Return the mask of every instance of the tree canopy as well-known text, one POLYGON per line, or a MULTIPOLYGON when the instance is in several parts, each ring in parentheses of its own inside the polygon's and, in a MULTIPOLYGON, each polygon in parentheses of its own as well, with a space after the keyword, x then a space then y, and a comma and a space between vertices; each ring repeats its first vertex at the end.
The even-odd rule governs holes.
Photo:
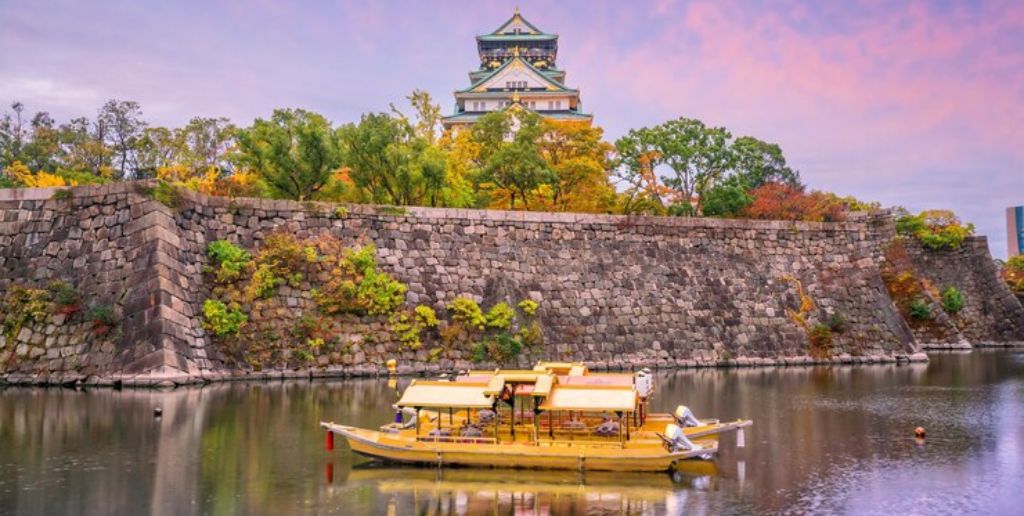
POLYGON ((80 117, 59 124, 44 110, 30 115, 23 104, 15 102, 0 117, 0 187, 69 185, 153 178, 213 195, 264 196, 289 199, 451 207, 667 215, 833 220, 846 211, 877 207, 854 199, 805 190, 798 172, 790 167, 780 146, 751 136, 733 137, 731 131, 687 117, 629 131, 611 145, 600 127, 585 122, 551 120, 519 105, 485 114, 466 131, 441 131, 441 109, 426 91, 413 90, 403 106, 390 105, 390 111, 366 113, 356 121, 334 125, 324 115, 301 109, 279 109, 240 128, 224 117, 195 117, 179 128, 149 125, 138 102, 113 99, 101 105, 95 118, 80 117))
POLYGON ((269 120, 256 119, 251 127, 236 131, 238 152, 233 157, 238 166, 256 171, 265 182, 272 194, 279 197, 300 200, 309 200, 328 184, 333 174, 342 164, 342 148, 339 135, 322 115, 299 109, 280 109, 274 111, 269 120))

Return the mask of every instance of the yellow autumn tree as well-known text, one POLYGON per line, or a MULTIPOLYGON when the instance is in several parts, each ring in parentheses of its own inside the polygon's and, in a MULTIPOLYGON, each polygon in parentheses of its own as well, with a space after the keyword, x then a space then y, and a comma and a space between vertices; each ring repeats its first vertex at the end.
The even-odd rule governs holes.
POLYGON ((156 179, 208 195, 221 196, 252 197, 260 197, 259 179, 258 175, 250 171, 243 169, 227 175, 218 166, 207 166, 199 170, 185 165, 177 164, 172 166, 160 167, 156 170, 156 179))
POLYGON ((606 212, 614 208, 615 192, 609 180, 609 156, 613 148, 609 143, 603 140, 603 129, 585 122, 544 119, 541 123, 541 137, 538 141, 539 151, 557 178, 556 182, 540 187, 537 192, 539 205, 535 209, 578 212, 606 212))
POLYGON ((454 134, 450 131, 445 131, 438 142, 438 146, 447 154, 446 169, 446 188, 443 193, 443 205, 451 207, 473 207, 476 203, 474 192, 474 186, 480 153, 480 144, 473 139, 470 131, 461 131, 454 134))
POLYGON ((39 171, 34 173, 26 166, 19 161, 14 161, 5 171, 15 182, 26 187, 34 188, 74 186, 77 182, 66 180, 61 176, 43 171, 39 171))

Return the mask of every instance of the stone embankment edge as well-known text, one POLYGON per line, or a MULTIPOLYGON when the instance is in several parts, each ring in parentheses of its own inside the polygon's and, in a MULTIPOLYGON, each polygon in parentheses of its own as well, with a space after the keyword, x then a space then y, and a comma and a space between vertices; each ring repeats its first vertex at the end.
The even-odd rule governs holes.
MULTIPOLYGON (((322 369, 278 370, 263 372, 237 371, 196 375, 112 375, 101 377, 70 374, 48 376, 20 374, 16 373, 0 376, 0 388, 21 386, 99 388, 143 388, 172 389, 180 386, 199 385, 227 382, 270 382, 275 381, 381 377, 390 376, 385 367, 360 366, 348 368, 335 366, 322 369)), ((826 359, 815 359, 805 356, 778 359, 756 358, 742 358, 705 362, 682 360, 674 364, 659 364, 655 361, 639 361, 629 367, 615 367, 602 363, 586 364, 595 371, 634 371, 644 368, 666 371, 696 369, 750 369, 757 368, 871 365, 899 365, 928 362, 927 354, 920 352, 908 355, 904 354, 855 357, 847 355, 826 359)), ((426 376, 450 372, 434 364, 399 365, 398 376, 426 376)), ((483 369, 493 369, 495 364, 464 364, 455 370, 483 369)), ((1024 345, 1024 343, 1011 343, 1007 345, 1024 345)))
MULTIPOLYGON (((650 216, 600 214, 561 212, 539 212, 406 206, 401 207, 367 204, 328 203, 310 201, 304 202, 256 198, 207 196, 189 191, 181 191, 183 198, 210 208, 225 207, 242 207, 281 212, 297 212, 329 214, 340 205, 352 214, 377 215, 383 214, 429 218, 462 219, 472 221, 502 221, 570 224, 591 224, 620 226, 632 223, 647 226, 785 230, 818 231, 862 231, 864 220, 870 218, 865 214, 857 214, 846 222, 821 222, 650 216)), ((100 197, 112 194, 135 193, 140 186, 152 186, 153 181, 136 181, 97 186, 83 186, 63 188, 40 188, 0 189, 0 202, 48 200, 59 190, 72 190, 75 198, 100 197)))

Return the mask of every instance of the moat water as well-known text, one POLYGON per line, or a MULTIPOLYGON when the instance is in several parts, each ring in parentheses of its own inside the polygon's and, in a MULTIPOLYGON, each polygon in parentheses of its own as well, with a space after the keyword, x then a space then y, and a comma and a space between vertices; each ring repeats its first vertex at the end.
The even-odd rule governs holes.
POLYGON ((728 514, 733 513, 908 514, 1020 514, 1024 505, 1024 351, 977 351, 967 354, 933 354, 931 363, 918 365, 680 371, 660 375, 655 410, 667 411, 684 401, 701 417, 752 418, 743 449, 727 438, 715 463, 675 474, 610 474, 538 471, 411 468, 377 465, 353 454, 339 438, 334 452, 326 452, 318 420, 332 420, 372 428, 389 420, 396 391, 384 380, 225 384, 166 392, 8 388, 0 391, 0 514, 516 514, 728 514), (917 443, 912 434, 917 425, 928 429, 927 442, 917 443), (152 416, 155 406, 163 410, 162 418, 152 416))

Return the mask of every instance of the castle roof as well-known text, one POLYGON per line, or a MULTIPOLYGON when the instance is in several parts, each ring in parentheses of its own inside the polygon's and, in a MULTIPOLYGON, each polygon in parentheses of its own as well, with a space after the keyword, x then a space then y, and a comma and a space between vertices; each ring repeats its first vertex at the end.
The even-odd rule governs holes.
POLYGON ((477 40, 523 39, 527 40, 531 39, 538 40, 558 38, 556 34, 546 34, 524 18, 520 13, 517 6, 512 16, 491 33, 486 35, 477 36, 477 40))
MULTIPOLYGON (((498 76, 505 70, 520 67, 526 71, 529 75, 533 76, 540 82, 547 85, 546 89, 549 91, 576 92, 577 90, 568 88, 539 69, 535 67, 525 59, 517 55, 511 59, 509 59, 486 75, 479 79, 467 88, 455 92, 457 93, 485 92, 491 84, 496 84, 498 76)), ((503 88, 503 85, 496 85, 495 88, 503 88)))
MULTIPOLYGON (((517 103, 503 109, 509 109, 515 107, 536 113, 544 118, 566 121, 592 121, 593 115, 572 110, 552 111, 536 111, 517 103)), ((441 118, 444 123, 472 123, 489 112, 463 112, 441 118)))

